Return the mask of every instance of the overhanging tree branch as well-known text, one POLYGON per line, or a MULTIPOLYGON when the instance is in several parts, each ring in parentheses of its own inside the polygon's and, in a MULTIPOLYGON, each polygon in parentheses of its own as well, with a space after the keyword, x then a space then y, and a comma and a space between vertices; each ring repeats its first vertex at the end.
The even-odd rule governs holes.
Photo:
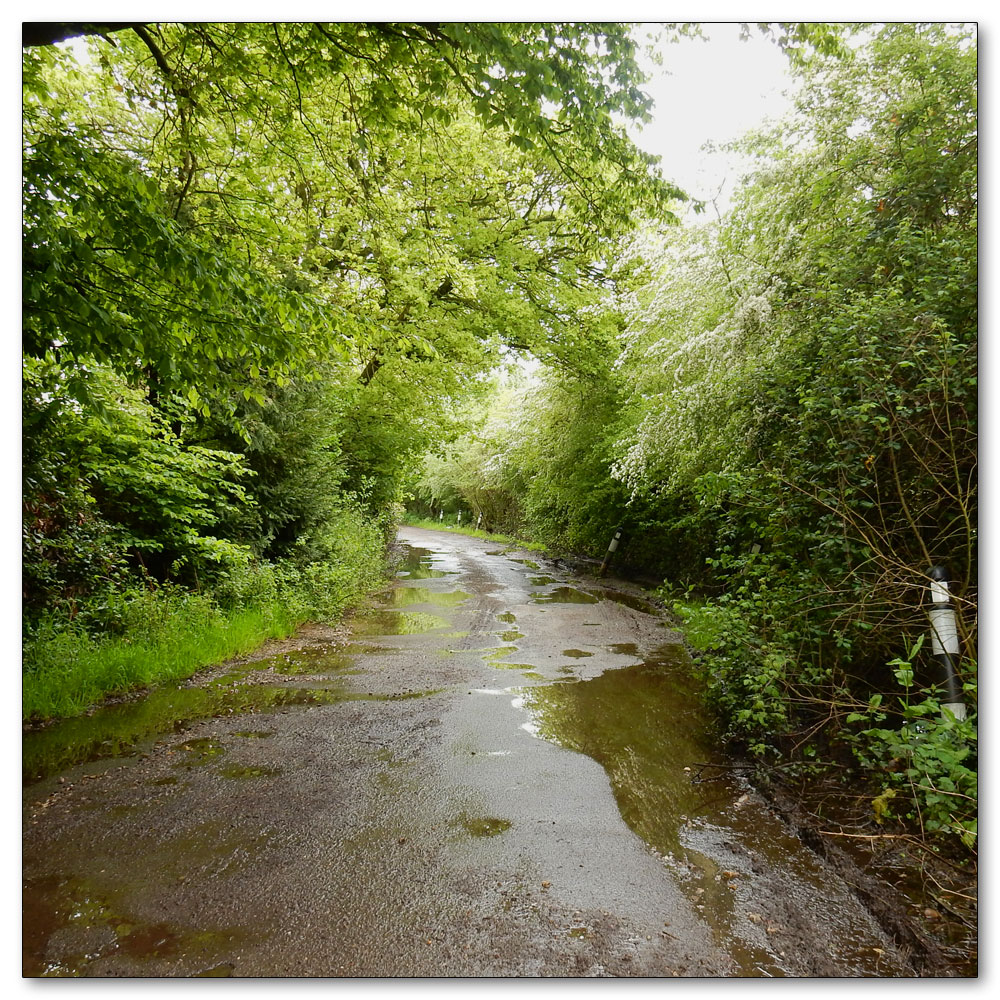
POLYGON ((141 27, 142 23, 128 22, 22 22, 22 47, 33 47, 50 45, 76 37, 95 35, 104 36, 119 31, 141 27))

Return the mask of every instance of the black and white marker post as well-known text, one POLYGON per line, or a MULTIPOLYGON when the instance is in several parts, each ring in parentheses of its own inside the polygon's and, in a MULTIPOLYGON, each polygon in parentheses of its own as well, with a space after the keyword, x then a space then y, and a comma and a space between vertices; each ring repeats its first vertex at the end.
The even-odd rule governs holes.
POLYGON ((956 720, 964 720, 966 716, 966 706, 962 700, 957 670, 960 652, 955 612, 948 584, 948 572, 943 566, 935 566, 930 569, 930 605, 928 610, 930 621, 930 634, 932 654, 941 667, 947 690, 947 701, 941 704, 943 718, 945 710, 949 711, 956 720))
POLYGON ((617 549, 622 535, 622 527, 620 524, 616 529, 598 573, 598 577, 603 577, 605 574, 613 554, 617 549))

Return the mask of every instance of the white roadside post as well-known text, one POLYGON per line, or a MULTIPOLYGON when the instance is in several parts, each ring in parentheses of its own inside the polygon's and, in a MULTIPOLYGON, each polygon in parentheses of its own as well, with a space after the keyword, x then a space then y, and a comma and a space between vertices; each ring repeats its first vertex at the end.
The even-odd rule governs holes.
POLYGON ((462 514, 461 510, 459 510, 457 516, 457 525, 460 526, 462 518, 462 514))
POLYGON ((483 515, 481 511, 478 516, 476 525, 477 531, 480 527, 482 522, 483 515))
POLYGON ((598 573, 598 577, 603 577, 607 569, 613 553, 617 550, 622 534, 622 527, 620 524, 616 529, 598 573))
POLYGON ((439 522, 443 521, 444 514, 443 507, 439 513, 439 522))
POLYGON ((928 610, 930 621, 930 634, 932 654, 941 667, 946 681, 948 700, 941 705, 943 719, 947 710, 957 720, 965 720, 966 708, 961 696, 957 672, 960 650, 955 612, 949 588, 947 569, 937 565, 928 572, 931 582, 929 587, 931 603, 928 610))

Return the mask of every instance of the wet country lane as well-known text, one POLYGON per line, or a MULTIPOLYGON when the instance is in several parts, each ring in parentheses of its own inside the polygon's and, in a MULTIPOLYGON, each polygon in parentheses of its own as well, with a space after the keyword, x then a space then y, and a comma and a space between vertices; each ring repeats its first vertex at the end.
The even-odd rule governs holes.
POLYGON ((644 602, 568 576, 536 557, 456 534, 408 528, 399 531, 405 554, 398 579, 375 608, 354 618, 347 646, 314 645, 228 669, 27 737, 24 758, 24 973, 29 976, 894 976, 910 974, 904 960, 847 887, 791 835, 723 765, 698 702, 681 640, 644 602))

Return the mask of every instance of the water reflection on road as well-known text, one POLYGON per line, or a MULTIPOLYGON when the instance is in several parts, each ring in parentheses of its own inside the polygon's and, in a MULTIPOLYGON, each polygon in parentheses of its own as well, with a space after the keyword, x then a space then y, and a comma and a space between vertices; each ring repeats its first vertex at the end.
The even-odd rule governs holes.
MULTIPOLYGON (((513 910, 490 910, 490 886, 459 873, 463 905, 484 907, 483 926, 526 935, 529 949, 494 967, 498 944, 466 956, 425 952, 402 918, 392 927, 397 955, 360 929, 370 969, 433 975, 448 967, 466 975, 568 973, 577 954, 587 974, 644 974, 626 963, 642 959, 650 969, 699 967, 698 941, 725 956, 718 965, 748 976, 776 976, 828 969, 823 958, 801 962, 792 947, 830 952, 830 975, 899 974, 853 899, 751 794, 719 751, 684 649, 642 598, 583 583, 532 559, 515 559, 481 544, 422 531, 423 545, 407 544, 396 583, 352 620, 347 645, 295 650, 241 665, 32 733, 25 740, 25 778, 29 784, 83 761, 129 754, 159 739, 148 772, 104 783, 96 773, 89 794, 106 796, 73 815, 83 835, 102 845, 127 816, 137 842, 160 822, 180 846, 169 857, 187 879, 187 864, 213 862, 223 846, 229 859, 215 871, 243 876, 243 862, 280 845, 253 817, 222 827, 213 796, 235 796, 234 783, 267 784, 267 822, 289 828, 289 853, 258 867, 240 891, 263 894, 272 908, 284 892, 287 914, 312 904, 326 933, 326 891, 342 894, 334 914, 348 927, 395 915, 374 910, 406 881, 407 893, 429 909, 435 927, 454 900, 439 897, 454 857, 435 852, 483 850, 479 863, 509 898, 513 910), (307 870, 296 894, 286 887, 302 865, 301 844, 333 844, 324 856, 327 883, 316 883, 307 870), (545 921, 566 917, 573 951, 553 945, 545 921), (618 897, 623 874, 650 891, 644 900, 618 897), (126 784, 172 793, 154 808, 126 784), (521 872, 527 864, 547 873, 530 895, 521 872), (218 735, 189 733, 200 719, 220 720, 218 735), (412 717, 384 711, 414 697, 412 717), (357 878, 356 865, 364 865, 378 891, 357 878), (813 940, 813 920, 824 925, 822 945, 813 940), (297 756, 282 757, 270 747, 294 746, 297 756), (593 930, 614 911, 604 939, 593 930), (345 781, 341 799, 330 798, 329 787, 345 781), (597 900, 584 920, 582 898, 597 900), (673 932, 689 938, 673 950, 673 932)), ((126 921, 136 904, 114 873, 91 863, 92 850, 50 826, 43 802, 36 817, 66 859, 49 846, 33 855, 25 938, 32 947, 29 973, 102 974, 101 968, 160 971, 159 960, 185 961, 197 936, 188 928, 126 921), (42 960, 68 930, 85 931, 100 945, 87 960, 42 960), (109 964, 123 956, 147 966, 109 964), (80 910, 79 898, 100 902, 80 910)), ((230 953, 238 933, 227 925, 208 941, 201 974, 269 974, 273 939, 246 946, 239 964, 230 953)), ((140 862, 142 896, 175 900, 179 881, 140 862)), ((340 970, 297 941, 280 946, 303 969, 340 970)), ((456 906, 456 924, 441 924, 468 951, 470 928, 456 906)), ((340 937, 336 962, 360 961, 359 945, 340 937)), ((124 846, 112 862, 127 873, 140 871, 124 846)), ((221 882, 216 907, 231 903, 221 882)))

